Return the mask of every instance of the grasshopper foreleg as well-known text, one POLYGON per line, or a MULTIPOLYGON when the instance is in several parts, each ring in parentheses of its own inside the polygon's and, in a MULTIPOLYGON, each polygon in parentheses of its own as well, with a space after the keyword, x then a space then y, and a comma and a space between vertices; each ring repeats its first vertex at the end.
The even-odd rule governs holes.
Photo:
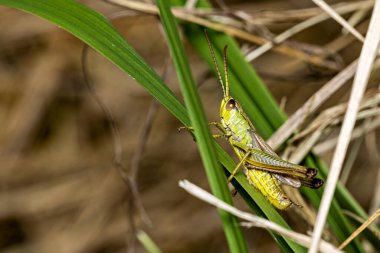
MULTIPOLYGON (((209 122, 208 125, 211 125, 216 127, 221 133, 222 134, 212 134, 213 138, 228 138, 229 136, 226 132, 224 128, 221 124, 220 122, 209 122)), ((194 128, 191 126, 183 126, 178 128, 178 131, 186 130, 190 132, 192 132, 194 128)))

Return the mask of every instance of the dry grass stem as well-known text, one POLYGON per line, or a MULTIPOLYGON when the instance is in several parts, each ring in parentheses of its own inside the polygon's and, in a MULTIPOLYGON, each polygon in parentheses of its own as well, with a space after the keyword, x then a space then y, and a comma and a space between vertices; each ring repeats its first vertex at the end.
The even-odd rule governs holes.
MULTIPOLYGON (((316 16, 314 16, 296 25, 285 31, 273 38, 271 42, 268 42, 251 52, 246 55, 247 61, 252 61, 273 48, 274 46, 283 42, 294 35, 304 30, 325 20, 331 17, 325 13, 323 13, 316 16)), ((350 5, 352 6, 341 6, 336 8, 335 11, 340 14, 343 14, 354 11, 357 6, 350 5)), ((368 10, 373 4, 369 2, 365 2, 363 6, 366 9, 361 9, 365 14, 368 10)))
POLYGON ((353 166, 358 155, 363 141, 363 136, 354 141, 351 145, 352 146, 350 151, 344 164, 340 178, 340 182, 344 185, 346 184, 349 177, 353 168, 353 166))
MULTIPOLYGON (((262 45, 268 42, 268 39, 255 35, 240 28, 223 23, 217 23, 201 16, 194 15, 183 9, 174 8, 173 13, 177 18, 222 32, 226 33, 230 35, 252 43, 262 45)), ((288 56, 296 58, 315 65, 333 70, 337 70, 341 69, 341 65, 335 61, 329 60, 328 57, 321 57, 320 52, 325 50, 319 47, 318 55, 309 50, 305 52, 298 46, 296 47, 291 45, 291 43, 284 43, 273 48, 273 50, 288 56)), ((158 15, 158 9, 155 5, 151 4, 127 0, 107 0, 107 2, 131 9, 148 14, 158 15)), ((322 55, 328 56, 328 52, 322 55)))
MULTIPOLYGON (((268 220, 261 218, 250 213, 244 212, 234 207, 229 205, 222 201, 218 199, 214 196, 195 185, 186 180, 179 181, 179 186, 184 189, 190 194, 198 198, 203 201, 232 214, 248 222, 241 223, 249 227, 253 226, 268 229, 272 231, 288 238, 294 241, 303 246, 308 247, 310 246, 311 240, 309 236, 292 231, 284 228, 268 220)), ((319 251, 328 253, 327 252, 331 253, 336 252, 342 252, 334 247, 334 246, 324 241, 323 240, 319 246, 319 251)))
POLYGON ((376 181, 374 189, 374 194, 372 198, 371 204, 369 210, 371 213, 372 211, 377 209, 380 208, 380 166, 378 166, 376 174, 376 181))
MULTIPOLYGON (((353 27, 354 27, 358 24, 364 19, 367 14, 368 10, 366 10, 362 9, 357 11, 349 18, 348 23, 353 27)), ((347 34, 350 32, 347 29, 343 28, 342 27, 342 32, 343 34, 347 34)))
MULTIPOLYGON (((373 131, 368 133, 365 137, 365 142, 368 152, 368 153, 370 164, 372 164, 377 168, 376 173, 376 179, 373 191, 373 194, 369 209, 369 213, 373 213, 378 209, 380 208, 380 168, 379 164, 380 160, 380 152, 378 148, 377 135, 375 131, 373 131)), ((371 122, 367 123, 370 124, 371 122)))
MULTIPOLYGON (((294 142, 311 134, 317 129, 323 126, 325 127, 331 125, 336 125, 342 122, 344 114, 348 107, 348 103, 342 103, 327 109, 320 113, 320 115, 310 123, 309 123, 305 129, 301 131, 289 140, 290 143, 294 142)), ((380 92, 378 93, 369 92, 360 104, 359 110, 356 120, 367 119, 367 118, 376 117, 380 113, 380 109, 378 106, 380 103, 380 92)))
POLYGON ((186 4, 185 5, 185 9, 194 9, 194 8, 196 5, 198 1, 199 0, 187 0, 186 4))
MULTIPOLYGON (((359 153, 361 145, 365 136, 367 141, 369 134, 368 136, 368 132, 366 132, 360 137, 356 140, 354 142, 344 166, 340 179, 340 180, 344 186, 345 185, 353 168, 354 164, 355 161, 359 153)), ((376 143, 366 141, 367 145, 372 147, 367 147, 368 153, 369 153, 369 157, 377 157, 378 155, 376 144, 376 143), (371 153, 372 149, 376 153, 372 154, 371 153)), ((368 118, 364 120, 363 124, 362 124, 364 129, 368 129, 368 127, 372 119, 368 118)), ((380 101, 378 104, 374 104, 371 108, 375 109, 380 105, 380 101)), ((377 136, 372 136, 374 141, 376 137, 377 136)), ((374 159, 370 159, 370 161, 372 161, 377 158, 372 158, 374 159)), ((376 133, 371 132, 374 134, 376 133)))
MULTIPOLYGON (((364 224, 369 219, 365 220, 359 216, 349 211, 345 210, 343 210, 343 213, 352 219, 359 223, 364 224)), ((371 233, 378 238, 380 238, 380 231, 373 226, 370 225, 366 228, 371 231, 371 233)), ((378 220, 373 222, 375 223, 380 220, 378 220)))
POLYGON ((364 42, 364 37, 350 24, 335 11, 332 7, 327 4, 322 0, 311 0, 316 4, 328 14, 335 20, 340 24, 358 39, 359 41, 364 42))
POLYGON ((307 137, 305 141, 304 141, 294 150, 293 151, 288 160, 291 162, 296 163, 300 163, 303 159, 310 151, 311 149, 321 136, 323 132, 325 125, 324 125, 314 131, 311 135, 307 137))
MULTIPOLYGON (((376 117, 375 119, 370 122, 367 126, 363 126, 363 125, 356 127, 353 132, 350 139, 351 141, 361 137, 362 136, 366 133, 370 132, 380 127, 380 117, 376 117)), ((325 141, 315 145, 313 149, 312 148, 313 153, 318 154, 323 154, 329 151, 335 147, 336 147, 337 142, 338 140, 337 136, 336 138, 331 138, 325 141)))
POLYGON ((304 105, 299 108, 283 125, 274 133, 268 141, 268 143, 273 149, 277 149, 284 141, 290 137, 292 133, 298 129, 303 123, 308 114, 312 113, 318 108, 340 88, 350 79, 352 78, 356 70, 357 66, 357 61, 354 61, 337 75, 316 92, 312 97, 307 100, 304 105))
MULTIPOLYGON (((344 114, 347 109, 347 102, 328 109, 324 111, 302 131, 289 140, 288 145, 297 141, 300 142, 295 149, 291 144, 286 149, 286 153, 290 153, 288 160, 294 163, 298 163, 302 161, 307 154, 311 151, 322 137, 332 130, 332 128, 342 122, 344 114)), ((362 102, 360 105, 359 112, 356 119, 358 121, 364 119, 364 122, 358 128, 363 127, 364 130, 373 130, 373 127, 378 125, 371 124, 371 119, 377 117, 380 113, 380 107, 378 107, 380 103, 380 93, 376 93, 370 92, 362 102)), ((356 154, 355 156, 349 157, 346 164, 349 168, 351 163, 355 161, 356 154)), ((354 136, 356 128, 353 133, 352 139, 354 136)), ((364 131, 361 135, 365 135, 364 131)), ((353 148, 352 152, 354 152, 353 148)))
POLYGON ((336 148, 327 180, 325 189, 322 198, 317 218, 316 225, 313 232, 313 239, 312 244, 309 250, 309 253, 316 253, 318 250, 318 245, 321 239, 322 232, 324 227, 335 189, 345 156, 356 119, 359 108, 360 102, 363 96, 367 84, 374 60, 376 56, 380 40, 380 30, 378 26, 380 22, 380 2, 376 0, 369 27, 359 60, 358 67, 355 77, 347 111, 338 140, 338 144, 336 148))
MULTIPOLYGON (((251 25, 267 25, 276 23, 291 22, 298 22, 325 13, 320 7, 311 7, 310 8, 287 10, 260 10, 256 12, 248 13, 241 10, 233 10, 228 8, 229 15, 239 17, 251 25)), ((189 9, 181 7, 173 7, 174 12, 182 11, 186 13, 196 15, 202 17, 214 18, 215 17, 226 16, 225 5, 218 3, 222 10, 217 10, 190 8, 189 9)), ((153 14, 154 9, 145 5, 147 3, 152 3, 152 1, 123 0, 114 3, 110 0, 104 0, 104 1, 121 5, 123 4, 134 6, 130 9, 138 9, 145 8, 153 14)), ((357 11, 368 5, 373 6, 373 0, 365 0, 363 1, 358 1, 351 3, 338 3, 331 6, 334 10, 346 7, 349 8, 356 8, 357 11)), ((192 0, 186 3, 192 4, 192 0)))
POLYGON ((380 209, 378 209, 374 214, 369 217, 367 221, 366 221, 350 235, 339 247, 339 249, 343 249, 344 248, 356 237, 365 229, 371 225, 380 215, 380 209))

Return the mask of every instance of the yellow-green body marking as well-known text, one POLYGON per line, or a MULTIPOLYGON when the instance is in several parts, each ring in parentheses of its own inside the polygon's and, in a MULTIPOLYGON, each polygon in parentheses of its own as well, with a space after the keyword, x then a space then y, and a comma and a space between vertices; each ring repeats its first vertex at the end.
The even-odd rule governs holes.
MULTIPOLYGON (((255 129, 235 100, 231 97, 224 97, 221 104, 220 113, 221 122, 229 141, 240 160, 243 159, 246 154, 247 150, 237 147, 237 143, 241 147, 246 147, 246 149, 252 150, 256 149, 259 151, 264 148, 259 146, 262 140, 258 138, 257 134, 255 133, 255 129), (235 102, 233 107, 229 104, 231 100, 235 102)), ((272 173, 263 170, 253 169, 247 169, 245 166, 243 169, 250 183, 256 187, 269 201, 272 205, 281 210, 288 208, 292 203, 280 187, 278 181, 272 173)), ((254 157, 248 157, 247 160, 256 161, 258 157, 253 153, 249 155, 254 157)), ((258 162, 265 164, 266 160, 265 156, 262 156, 263 160, 258 162)))

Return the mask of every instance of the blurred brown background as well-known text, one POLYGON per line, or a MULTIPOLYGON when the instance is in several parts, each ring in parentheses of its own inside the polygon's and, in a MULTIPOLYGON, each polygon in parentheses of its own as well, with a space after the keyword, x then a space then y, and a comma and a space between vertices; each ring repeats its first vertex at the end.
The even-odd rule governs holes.
MULTIPOLYGON (((128 235, 131 229, 128 205, 131 195, 114 163, 114 143, 107 117, 88 90, 84 81, 81 69, 81 52, 83 44, 71 35, 44 20, 16 10, 0 7, 0 125, 0 252, 68 252, 81 253, 126 252, 126 244, 131 245, 128 235)), ((125 169, 130 170, 135 153, 143 138, 146 142, 139 166, 137 180, 142 203, 153 225, 148 226, 142 221, 138 211, 133 212, 136 228, 145 230, 164 252, 228 252, 222 228, 215 209, 190 196, 178 187, 178 180, 187 179, 207 189, 207 180, 203 171, 196 146, 189 134, 176 131, 181 124, 160 106, 152 119, 152 129, 147 139, 142 137, 144 125, 153 99, 126 74, 122 72, 100 55, 90 49, 87 64, 92 86, 113 115, 120 133, 122 146, 121 160, 125 169)), ((290 116, 302 103, 335 74, 315 68, 275 53, 268 53, 253 63, 278 102, 286 97, 285 110, 290 116)), ((163 73, 168 52, 155 16, 123 17, 113 23, 126 39, 158 73, 163 73)), ((371 201, 377 168, 368 157, 368 151, 364 147, 359 154, 348 187, 361 204, 368 210, 371 201)), ((218 120, 221 90, 215 78, 204 78, 208 68, 186 42, 195 80, 203 83, 199 90, 210 121, 218 120)), ((226 1, 229 7, 248 11, 294 9, 314 7, 311 1, 264 1, 258 2, 226 1)), ((334 21, 328 20, 298 35, 293 39, 323 46, 334 39, 341 28, 334 21)), ((255 252, 281 252, 266 231, 259 229, 246 230, 246 238, 255 252)), ((361 44, 354 42, 339 53, 345 65, 358 56, 361 44)), ((121 8, 99 1, 81 1, 108 16, 121 8)), ((167 68, 167 84, 180 96, 173 67, 167 68)), ((329 101, 325 107, 344 101, 348 95, 347 89, 329 101)), ((276 33, 290 27, 292 23, 273 25, 270 29, 276 33)), ((239 196, 235 196, 236 204, 243 209, 248 210, 239 196)), ((293 223, 298 220, 290 212, 283 214, 293 223)), ((137 245, 137 252, 146 252, 141 246, 137 245)), ((370 84, 375 87, 379 80, 375 78, 370 84)), ((325 156, 327 163, 332 152, 325 156)), ((301 231, 309 228, 300 226, 301 231)))

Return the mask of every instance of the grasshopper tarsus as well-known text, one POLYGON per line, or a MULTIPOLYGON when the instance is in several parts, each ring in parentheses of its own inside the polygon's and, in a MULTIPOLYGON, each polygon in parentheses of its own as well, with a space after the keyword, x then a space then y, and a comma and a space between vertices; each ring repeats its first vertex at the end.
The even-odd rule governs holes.
POLYGON ((307 168, 306 174, 307 178, 313 178, 318 172, 318 170, 314 168, 307 168))
POLYGON ((314 178, 310 179, 302 179, 301 181, 302 185, 308 187, 312 189, 317 189, 321 187, 324 183, 325 182, 321 179, 317 178, 314 178))
POLYGON ((317 178, 313 178, 312 182, 311 180, 311 184, 310 188, 315 189, 317 189, 321 187, 324 183, 325 182, 321 179, 317 178))
POLYGON ((193 127, 189 126, 182 126, 177 128, 178 132, 181 132, 182 130, 186 130, 190 132, 193 130, 193 127))

